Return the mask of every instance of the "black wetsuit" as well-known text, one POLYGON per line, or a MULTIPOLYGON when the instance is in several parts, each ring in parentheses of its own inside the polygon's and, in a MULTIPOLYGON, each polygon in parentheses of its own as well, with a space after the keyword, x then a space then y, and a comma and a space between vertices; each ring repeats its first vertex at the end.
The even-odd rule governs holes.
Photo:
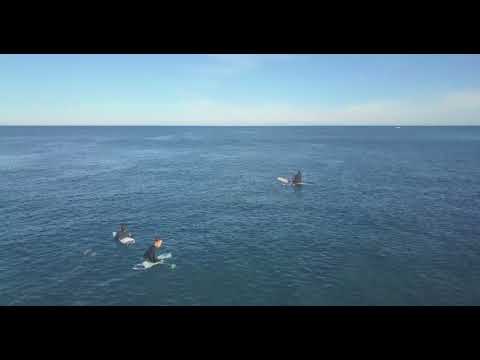
POLYGON ((158 260, 156 256, 156 248, 153 244, 145 253, 144 255, 144 259, 150 262, 158 262, 158 260))
POLYGON ((294 176, 294 177, 292 182, 295 183, 301 183, 302 181, 302 176, 300 172, 298 173, 294 176))

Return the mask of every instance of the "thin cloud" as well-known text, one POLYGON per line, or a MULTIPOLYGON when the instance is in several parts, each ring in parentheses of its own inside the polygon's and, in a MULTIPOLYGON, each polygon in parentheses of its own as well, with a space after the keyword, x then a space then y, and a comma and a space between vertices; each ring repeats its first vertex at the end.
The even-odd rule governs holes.
POLYGON ((466 109, 469 108, 476 109, 480 108, 480 91, 476 90, 469 90, 467 91, 457 92, 447 95, 444 100, 444 106, 451 109, 460 108, 466 109))
MULTIPOLYGON (((333 107, 321 105, 302 106, 290 103, 271 103, 257 104, 220 102, 206 98, 202 98, 173 105, 148 103, 132 105, 119 103, 111 103, 95 104, 81 109, 77 107, 69 109, 51 109, 49 117, 44 119, 38 118, 36 123, 81 125, 85 124, 112 125, 480 125, 480 90, 473 89, 448 93, 442 96, 432 97, 428 99, 398 100, 372 102, 333 107), (120 116, 118 109, 122 109, 120 116)), ((24 125, 33 124, 27 116, 10 116, 3 114, 0 118, 0 123, 24 125)))
POLYGON ((182 112, 178 114, 178 120, 184 123, 190 122, 195 123, 195 119, 213 125, 354 125, 480 125, 480 90, 449 93, 445 96, 419 101, 392 101, 372 102, 338 107, 314 106, 300 106, 292 104, 265 104, 261 105, 245 104, 231 104, 206 100, 202 100, 185 105, 182 112), (202 119, 198 118, 201 113, 202 119))

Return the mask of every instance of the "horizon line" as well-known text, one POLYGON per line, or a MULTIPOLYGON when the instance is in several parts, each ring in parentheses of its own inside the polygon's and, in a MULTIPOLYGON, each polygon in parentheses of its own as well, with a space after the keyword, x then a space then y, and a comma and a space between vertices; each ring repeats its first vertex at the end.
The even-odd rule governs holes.
POLYGON ((98 124, 85 124, 81 125, 77 124, 18 124, 0 124, 0 127, 475 127, 480 126, 480 124, 408 124, 410 125, 394 124, 343 124, 332 125, 324 124, 311 124, 307 125, 303 124, 295 125, 291 124, 281 125, 271 124, 267 125, 263 124, 253 125, 201 125, 198 124, 192 125, 186 124, 168 125, 136 124, 110 124, 106 125, 98 124))

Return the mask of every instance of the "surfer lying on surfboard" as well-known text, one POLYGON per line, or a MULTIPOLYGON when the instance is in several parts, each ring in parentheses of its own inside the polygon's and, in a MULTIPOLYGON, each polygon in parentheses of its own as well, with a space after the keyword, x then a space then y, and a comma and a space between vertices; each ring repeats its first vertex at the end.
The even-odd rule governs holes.
POLYGON ((162 246, 163 240, 162 240, 157 236, 154 240, 154 242, 145 253, 144 255, 144 259, 152 263, 155 263, 159 261, 156 255, 156 250, 158 249, 162 246))

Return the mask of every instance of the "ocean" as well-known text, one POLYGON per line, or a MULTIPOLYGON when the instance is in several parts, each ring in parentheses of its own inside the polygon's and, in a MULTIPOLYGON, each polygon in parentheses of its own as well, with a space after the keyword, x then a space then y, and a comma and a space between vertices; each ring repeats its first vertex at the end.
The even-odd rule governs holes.
POLYGON ((480 127, 318 127, 0 127, 0 224, 3 230, 0 240, 0 305, 480 305, 480 127), (164 246, 158 253, 172 253, 172 257, 159 265, 143 271, 133 270, 156 235, 164 239, 164 246), (112 236, 120 223, 127 223, 137 242, 129 248, 116 243, 112 236), (276 177, 290 177, 301 169, 306 184, 301 187, 283 186, 276 177))

